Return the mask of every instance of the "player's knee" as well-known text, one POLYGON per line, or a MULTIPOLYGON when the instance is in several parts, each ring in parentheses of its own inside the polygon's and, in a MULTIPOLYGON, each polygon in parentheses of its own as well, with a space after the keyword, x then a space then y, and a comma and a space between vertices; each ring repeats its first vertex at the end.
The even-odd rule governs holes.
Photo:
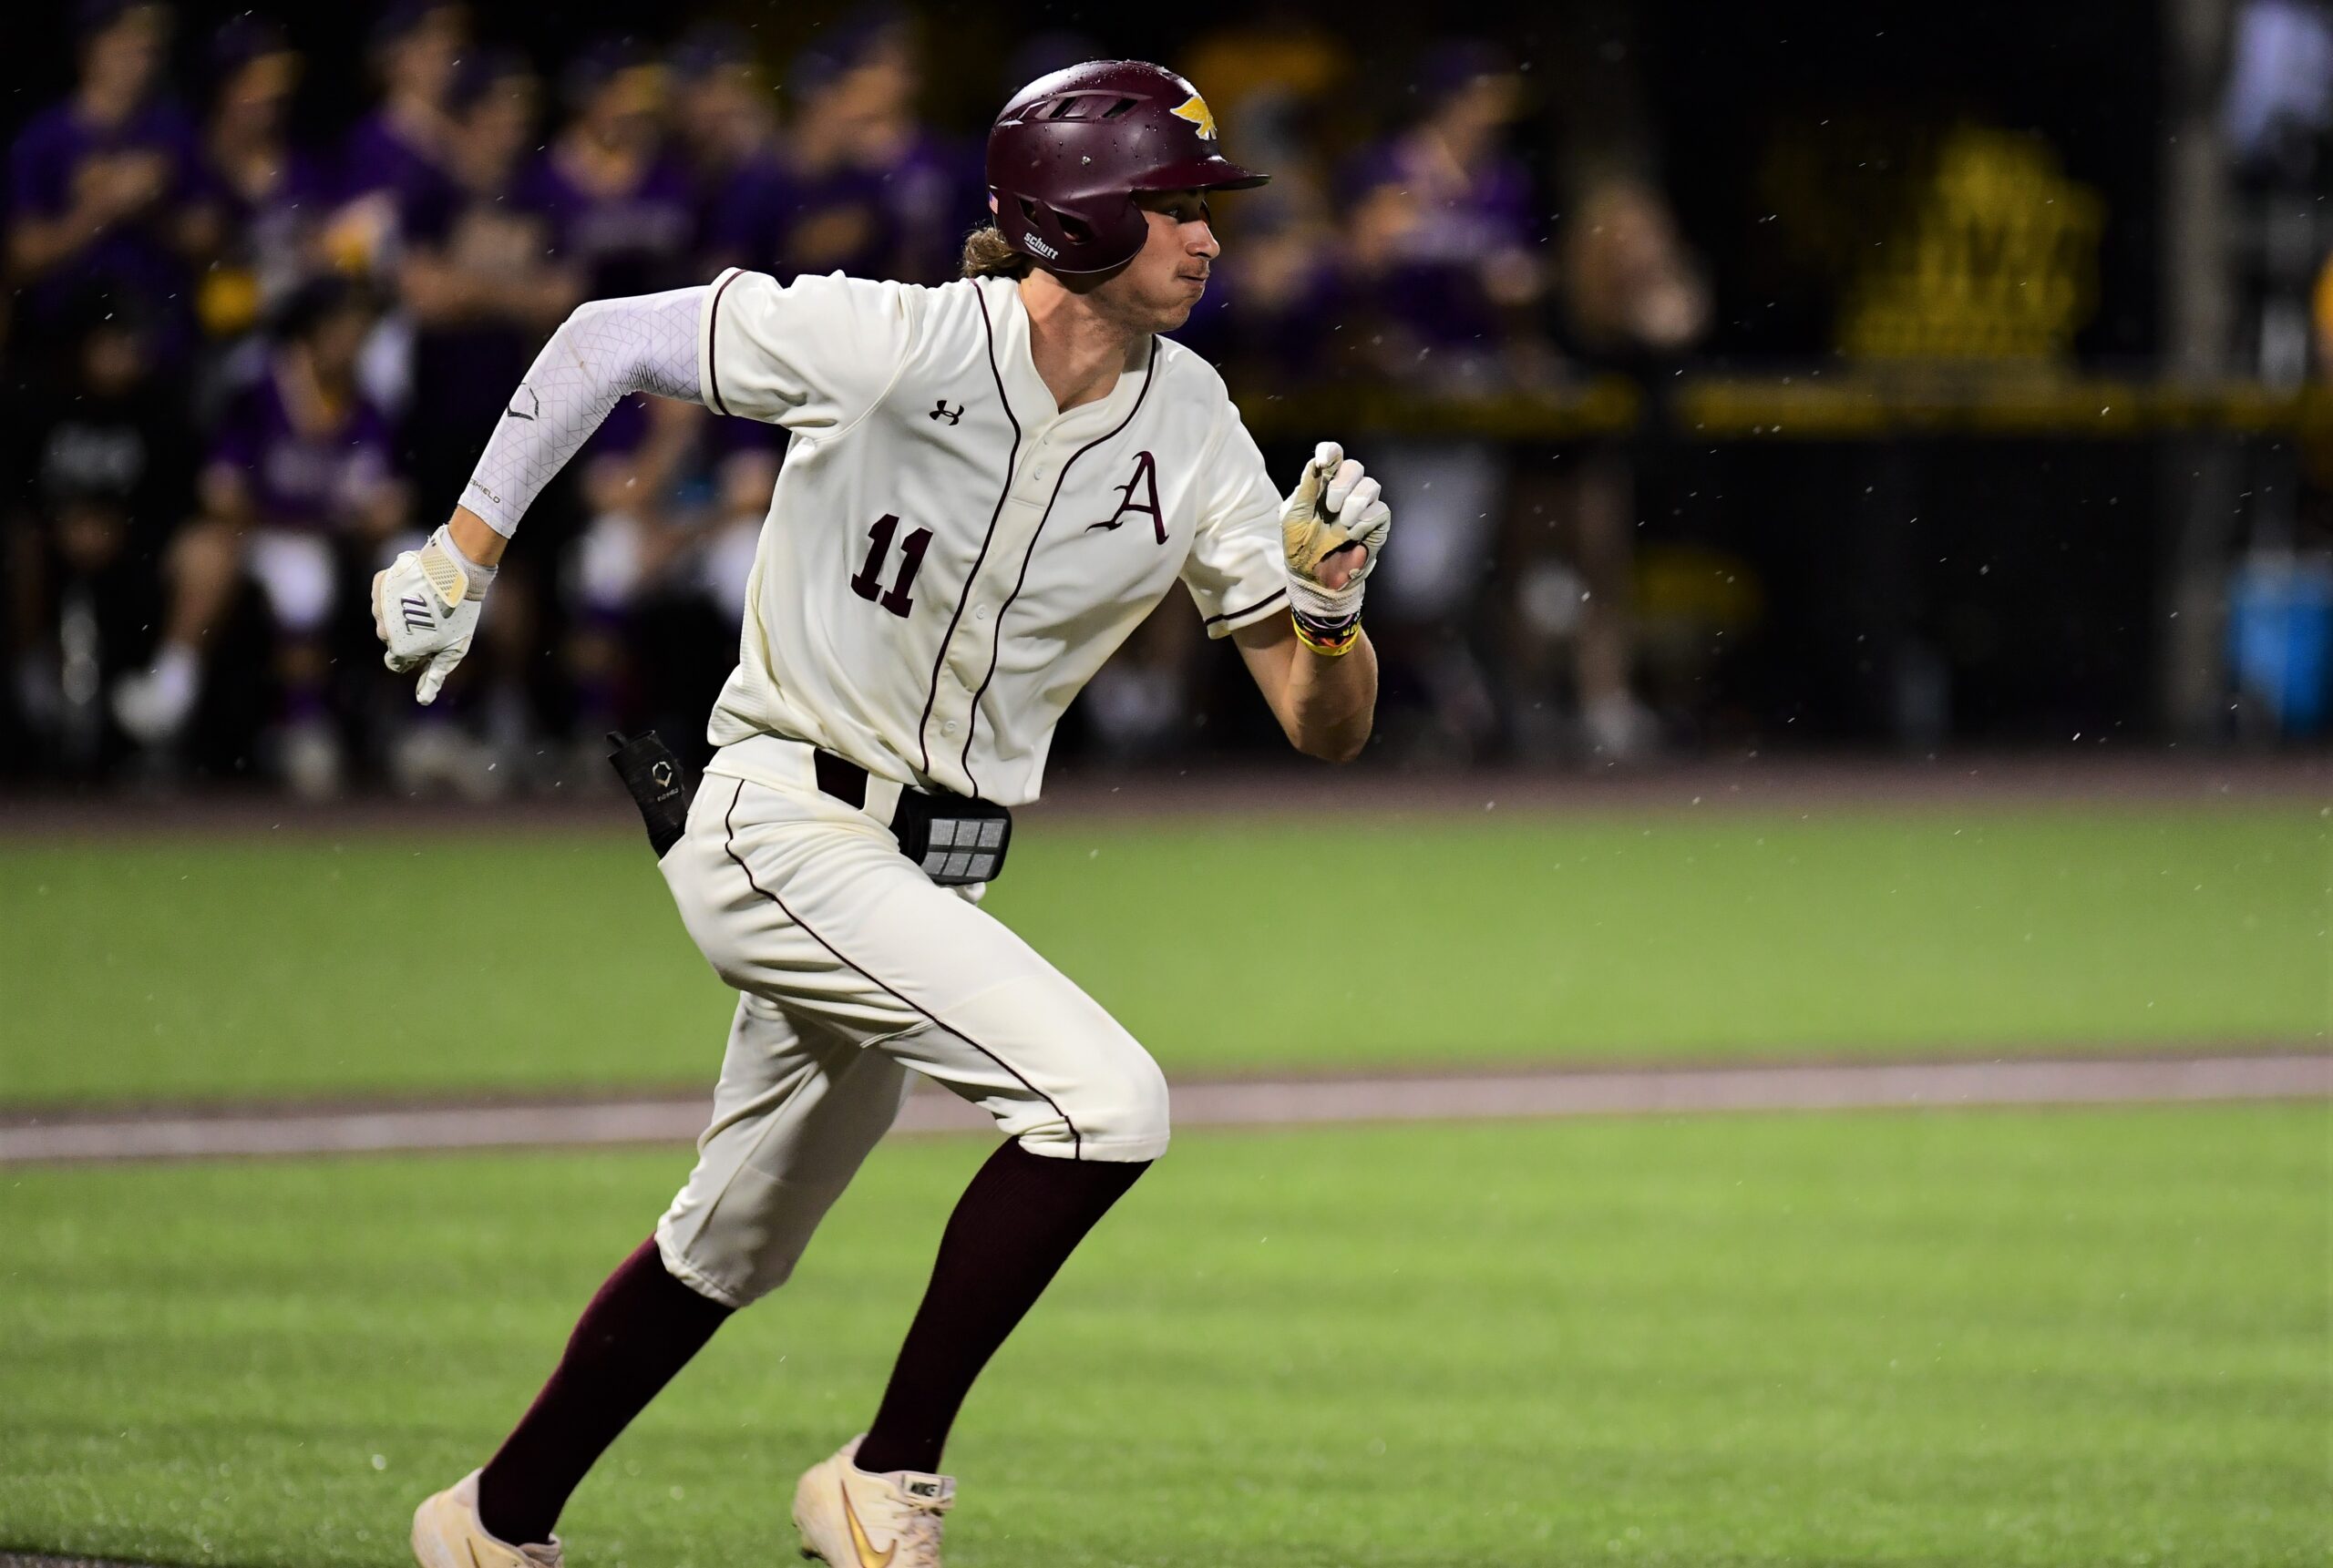
POLYGON ((1166 1079, 1153 1058, 1129 1039, 1126 1050, 1112 1054, 1106 1069, 1095 1072, 1069 1112, 1075 1126, 1075 1151, 1077 1158, 1110 1161, 1150 1161, 1164 1155, 1170 1138, 1169 1092, 1166 1079))
POLYGON ((790 1261, 774 1275, 755 1276, 750 1270, 732 1268, 725 1272, 714 1260, 694 1253, 690 1242, 675 1235, 669 1219, 660 1223, 655 1233, 660 1259, 667 1274, 695 1293, 731 1309, 740 1308, 781 1285, 791 1271, 790 1261))
POLYGON ((821 1219, 846 1185, 848 1178, 823 1184, 779 1183, 757 1169, 735 1171, 725 1184, 707 1194, 694 1176, 656 1227, 659 1250, 667 1271, 702 1296, 739 1309, 788 1282, 821 1219))

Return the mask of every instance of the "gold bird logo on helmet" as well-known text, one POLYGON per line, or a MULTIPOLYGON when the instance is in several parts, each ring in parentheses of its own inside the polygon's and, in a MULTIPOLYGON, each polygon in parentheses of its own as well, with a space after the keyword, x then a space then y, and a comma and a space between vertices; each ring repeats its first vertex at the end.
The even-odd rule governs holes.
POLYGON ((1197 133, 1203 139, 1217 140, 1217 128, 1213 115, 1202 97, 1195 93, 1184 103, 1168 112, 1194 124, 1197 128, 1197 133))

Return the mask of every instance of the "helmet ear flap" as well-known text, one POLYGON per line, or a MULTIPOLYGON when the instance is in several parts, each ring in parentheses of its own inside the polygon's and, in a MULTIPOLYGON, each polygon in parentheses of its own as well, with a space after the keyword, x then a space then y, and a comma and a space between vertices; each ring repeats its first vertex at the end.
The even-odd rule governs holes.
MULTIPOLYGON (((1142 231, 1138 219, 1130 231, 1107 233, 1087 216, 1019 192, 1003 197, 1019 215, 1022 230, 1036 242, 1032 247, 1041 260, 1052 263, 1055 259, 1108 257, 1100 267, 1076 266, 1071 270, 1084 272, 1105 270, 1121 264, 1141 247, 1142 231)), ((1128 199, 1129 216, 1133 216, 1133 205, 1128 199)))
POLYGON ((1095 239, 1092 226, 1076 215, 1024 196, 1015 199, 1024 221, 1041 231, 1050 227, 1057 230, 1074 243, 1084 245, 1095 239))

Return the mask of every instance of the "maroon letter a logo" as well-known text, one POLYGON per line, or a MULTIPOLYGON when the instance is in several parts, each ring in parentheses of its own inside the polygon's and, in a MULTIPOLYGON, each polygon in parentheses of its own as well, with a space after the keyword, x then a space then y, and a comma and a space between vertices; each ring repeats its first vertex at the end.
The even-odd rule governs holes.
POLYGON ((1137 452, 1134 475, 1121 488, 1122 497, 1116 509, 1109 518, 1088 526, 1086 531, 1117 528, 1128 514, 1146 514, 1153 519, 1157 543, 1163 545, 1166 539, 1166 531, 1156 488, 1154 457, 1148 451, 1137 452), (1138 487, 1147 497, 1146 502, 1138 503, 1133 498, 1138 487))

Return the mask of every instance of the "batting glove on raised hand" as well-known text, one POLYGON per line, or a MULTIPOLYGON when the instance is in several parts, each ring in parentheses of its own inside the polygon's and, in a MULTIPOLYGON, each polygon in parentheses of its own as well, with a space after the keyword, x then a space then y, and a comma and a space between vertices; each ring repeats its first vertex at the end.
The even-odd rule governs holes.
POLYGON ((1301 630, 1308 620, 1319 628, 1357 625, 1366 579, 1376 566, 1391 527, 1391 509, 1382 498, 1380 484, 1334 442, 1321 442, 1284 505, 1281 517, 1290 599, 1301 630), (1324 567, 1337 552, 1353 545, 1361 545, 1365 554, 1340 586, 1331 588, 1323 579, 1324 567))
POLYGON ((420 668, 416 697, 422 705, 433 702, 447 677, 469 650, 484 598, 496 570, 468 560, 442 526, 419 550, 404 551, 374 578, 372 600, 376 633, 385 646, 385 664, 400 674, 420 668))

